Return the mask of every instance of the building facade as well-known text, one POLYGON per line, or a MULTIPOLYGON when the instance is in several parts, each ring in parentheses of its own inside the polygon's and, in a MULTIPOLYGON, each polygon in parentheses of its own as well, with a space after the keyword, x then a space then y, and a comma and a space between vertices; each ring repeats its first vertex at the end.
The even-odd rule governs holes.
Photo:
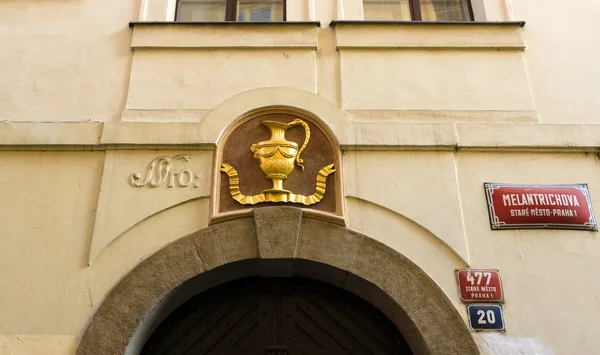
POLYGON ((587 184, 585 198, 561 204, 600 206, 600 87, 598 3, 521 0, 423 1, 321 0, 253 1, 146 0, 62 1, 7 0, 0 3, 0 195, 2 203, 0 241, 0 354, 20 355, 73 354, 183 354, 189 348, 198 353, 302 354, 369 353, 381 345, 388 353, 443 354, 597 354, 600 247, 593 208, 580 230, 544 225, 497 229, 485 183, 522 184, 529 195, 515 193, 502 202, 511 214, 532 213, 529 206, 550 205, 548 214, 572 213, 570 208, 558 209, 560 197, 534 202, 529 185, 587 184), (494 269, 502 276, 502 331, 473 331, 467 303, 460 296, 457 269, 494 269), (256 301, 230 321, 213 315, 228 296, 249 293, 256 301), (186 311, 202 319, 219 319, 201 330, 220 332, 207 348, 200 344, 210 338, 186 323, 186 311), (195 329, 199 334, 189 342, 177 339, 195 329), (271 321, 260 321, 262 309, 272 309, 271 321), (374 316, 381 324, 360 321, 374 316), (339 303, 328 298, 339 291, 339 303), (171 332, 165 324, 182 326, 171 332))

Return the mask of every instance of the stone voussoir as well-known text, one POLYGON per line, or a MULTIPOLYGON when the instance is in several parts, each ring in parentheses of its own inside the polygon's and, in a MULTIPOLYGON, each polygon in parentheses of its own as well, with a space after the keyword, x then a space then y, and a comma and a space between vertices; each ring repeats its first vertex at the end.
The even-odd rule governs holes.
POLYGON ((266 207, 254 209, 254 220, 257 235, 259 256, 261 259, 286 258, 295 258, 296 256, 299 235, 302 216, 302 209, 291 207, 266 207))

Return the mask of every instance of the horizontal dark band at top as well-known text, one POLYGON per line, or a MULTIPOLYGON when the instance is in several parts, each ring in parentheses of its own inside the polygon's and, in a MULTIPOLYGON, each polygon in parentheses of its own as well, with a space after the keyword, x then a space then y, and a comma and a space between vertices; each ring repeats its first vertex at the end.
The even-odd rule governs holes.
POLYGON ((321 23, 318 21, 285 21, 263 22, 248 22, 226 21, 214 21, 194 22, 172 21, 135 21, 129 23, 129 27, 132 27, 141 25, 162 26, 166 25, 185 26, 194 25, 198 26, 205 25, 233 26, 256 25, 266 26, 297 25, 309 25, 313 26, 320 27, 321 23))
POLYGON ((524 27, 526 23, 525 21, 383 21, 361 20, 335 20, 330 22, 330 27, 335 27, 336 25, 349 24, 358 24, 381 25, 453 25, 476 26, 480 25, 497 26, 517 26, 524 27))

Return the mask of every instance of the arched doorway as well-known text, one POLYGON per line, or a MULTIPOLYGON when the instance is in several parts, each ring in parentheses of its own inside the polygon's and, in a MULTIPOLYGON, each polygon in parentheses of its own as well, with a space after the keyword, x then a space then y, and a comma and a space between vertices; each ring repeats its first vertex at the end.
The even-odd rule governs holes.
POLYGON ((224 355, 251 354, 284 355, 388 354, 393 355, 412 354, 408 345, 393 323, 371 304, 342 289, 320 282, 304 278, 267 278, 253 277, 234 281, 218 286, 194 297, 182 305, 169 315, 152 334, 142 350, 141 355, 180 355, 189 354, 224 355))
POLYGON ((250 215, 220 222, 182 238, 159 251, 141 263, 117 284, 100 306, 90 322, 78 346, 77 355, 138 355, 157 324, 161 324, 163 309, 167 315, 182 302, 171 308, 172 300, 184 295, 195 295, 227 282, 252 276, 293 278, 304 277, 321 281, 348 291, 374 305, 385 314, 401 333, 415 354, 447 355, 451 354, 476 355, 479 351, 461 315, 440 288, 424 271, 401 254, 376 240, 293 207, 264 207, 253 209, 250 215), (194 292, 188 293, 188 286, 194 292))

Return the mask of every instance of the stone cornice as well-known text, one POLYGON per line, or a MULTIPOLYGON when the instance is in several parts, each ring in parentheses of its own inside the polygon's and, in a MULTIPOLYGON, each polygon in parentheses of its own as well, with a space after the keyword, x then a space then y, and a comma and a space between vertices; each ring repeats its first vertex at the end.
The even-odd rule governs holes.
POLYGON ((471 50, 475 49, 494 50, 514 50, 521 51, 525 49, 525 43, 522 32, 523 22, 449 22, 363 21, 336 21, 330 25, 335 28, 336 44, 338 50, 360 50, 364 49, 375 50, 404 49, 455 50, 460 49, 471 50))
POLYGON ((317 30, 320 22, 276 22, 272 23, 232 22, 197 22, 193 23, 175 22, 137 22, 129 24, 133 29, 131 48, 135 50, 140 49, 234 49, 267 49, 271 48, 304 49, 317 49, 317 30))
MULTIPOLYGON (((407 123, 387 122, 383 123, 363 122, 351 122, 346 129, 346 138, 339 140, 342 150, 410 150, 485 151, 578 152, 600 152, 600 125, 590 124, 533 124, 407 123)), ((202 123, 176 123, 88 122, 0 122, 0 150, 66 150, 147 149, 213 149, 216 145, 214 139, 202 136, 205 128, 202 123)))

